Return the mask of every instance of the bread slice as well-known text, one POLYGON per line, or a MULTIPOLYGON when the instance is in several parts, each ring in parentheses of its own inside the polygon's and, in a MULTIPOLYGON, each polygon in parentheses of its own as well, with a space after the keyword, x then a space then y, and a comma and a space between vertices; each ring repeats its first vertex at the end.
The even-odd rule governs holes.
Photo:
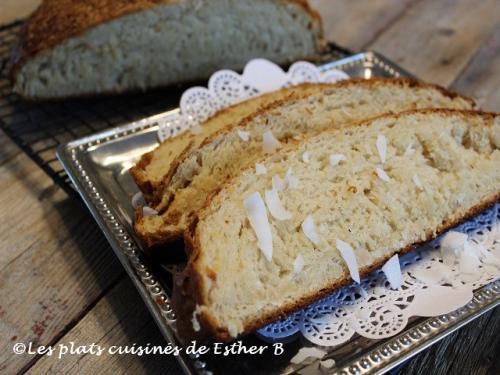
POLYGON ((324 47, 320 16, 310 8, 305 0, 212 0, 208 1, 188 0, 45 0, 26 22, 13 58, 14 91, 30 99, 58 98, 103 93, 119 93, 205 78, 221 68, 240 69, 252 58, 261 57, 283 64, 318 55, 324 47))
POLYGON ((129 171, 149 205, 157 205, 161 199, 163 182, 168 180, 168 172, 173 169, 173 163, 182 155, 197 147, 208 137, 221 129, 233 124, 237 124, 247 116, 272 103, 287 98, 288 100, 315 93, 320 93, 328 89, 332 85, 324 84, 304 84, 283 89, 261 95, 233 105, 218 112, 202 124, 200 134, 187 131, 177 136, 169 138, 152 151, 143 155, 137 163, 129 171))
POLYGON ((404 253, 500 200, 500 114, 435 109, 413 111, 381 117, 352 128, 325 131, 260 161, 268 169, 265 175, 256 175, 252 167, 224 186, 199 213, 186 235, 191 253, 187 267, 175 282, 174 303, 181 329, 193 330, 193 326, 221 340, 228 340, 257 328, 302 307, 352 281, 345 262, 337 248, 337 239, 346 242, 353 248, 361 276, 380 266, 392 255, 404 253), (272 237, 272 260, 267 260, 260 249, 243 201, 256 192, 264 198, 265 190, 272 190, 272 176, 283 177, 290 167, 298 181, 297 186, 278 192, 282 205, 292 216, 287 220, 277 220, 266 210, 272 237), (313 219, 318 238, 316 245, 306 236, 301 225, 310 214, 313 219), (382 165, 377 143, 382 135, 387 141, 386 161, 382 165), (335 166, 329 162, 331 154, 345 155, 345 159, 335 166), (300 255, 304 262, 302 270, 294 273, 294 262, 300 255), (383 169, 388 176, 387 182, 377 175, 377 168, 383 169), (309 164, 303 161, 303 152, 309 152, 309 164))
POLYGON ((253 166, 263 153, 263 133, 269 131, 284 144, 295 137, 324 129, 345 127, 362 120, 391 111, 396 112, 415 108, 444 107, 463 109, 472 108, 473 104, 469 99, 448 92, 436 86, 407 79, 381 79, 368 80, 360 79, 340 82, 319 93, 276 103, 269 108, 245 120, 239 126, 231 126, 218 132, 203 142, 199 148, 181 157, 174 164, 174 170, 167 174, 170 178, 165 184, 161 203, 155 207, 162 215, 143 217, 141 208, 137 211, 135 226, 136 231, 146 244, 150 246, 166 243, 182 235, 191 218, 204 204, 207 197, 220 188, 224 181, 233 177, 246 167, 253 166), (249 132, 251 138, 247 143, 238 136, 240 129, 249 132))

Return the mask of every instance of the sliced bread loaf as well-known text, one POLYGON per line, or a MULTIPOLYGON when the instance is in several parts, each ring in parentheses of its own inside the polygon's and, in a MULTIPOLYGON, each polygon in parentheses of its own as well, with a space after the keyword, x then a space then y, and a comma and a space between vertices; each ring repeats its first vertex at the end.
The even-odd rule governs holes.
POLYGON ((311 9, 305 0, 206 0, 45 0, 26 22, 13 57, 14 91, 30 99, 58 98, 103 93, 118 93, 129 90, 136 90, 205 78, 220 68, 241 69, 251 58, 262 57, 283 64, 318 55, 323 47, 321 21, 318 14, 311 9))
POLYGON ((168 171, 175 170, 173 164, 180 156, 199 146, 203 140, 221 129, 233 124, 237 124, 246 117, 271 103, 287 98, 288 100, 315 93, 320 93, 328 89, 331 85, 323 84, 303 84, 296 86, 275 91, 240 102, 218 112, 202 124, 199 133, 188 131, 176 136, 167 139, 152 151, 143 155, 135 166, 130 169, 130 173, 143 194, 149 205, 157 205, 161 199, 161 194, 164 181, 168 180, 168 171))
POLYGON ((180 327, 189 338, 196 330, 224 341, 246 333, 302 307, 352 281, 346 262, 340 252, 351 246, 361 276, 380 266, 392 255, 409 251, 417 244, 429 240, 500 199, 500 115, 468 111, 438 110, 412 111, 378 118, 353 127, 334 131, 329 130, 292 145, 282 152, 259 161, 267 170, 267 174, 257 175, 251 167, 224 186, 199 213, 186 235, 191 252, 186 270, 177 278, 174 288, 174 307, 178 313, 180 327), (291 169, 295 182, 279 190, 272 181, 277 175, 281 178, 291 169), (279 198, 269 197, 273 190, 279 198), (306 151, 309 155, 306 162, 303 157, 306 151))
POLYGON ((444 107, 464 109, 472 108, 473 104, 469 99, 450 93, 436 86, 407 79, 378 79, 368 80, 358 79, 338 83, 319 93, 293 99, 285 99, 246 119, 237 126, 233 125, 221 130, 205 140, 199 148, 183 155, 174 164, 174 169, 169 172, 162 194, 162 202, 155 208, 161 215, 144 216, 141 209, 137 211, 135 226, 136 231, 146 244, 150 246, 167 242, 181 235, 188 224, 192 215, 204 205, 206 198, 221 187, 223 182, 237 175, 242 169, 253 165, 264 154, 263 145, 272 151, 275 142, 272 138, 263 143, 263 134, 269 132, 280 141, 282 145, 295 137, 325 129, 345 127, 362 120, 392 111, 396 112, 415 108, 444 107), (239 135, 242 130, 248 133, 250 140, 244 141, 239 135))

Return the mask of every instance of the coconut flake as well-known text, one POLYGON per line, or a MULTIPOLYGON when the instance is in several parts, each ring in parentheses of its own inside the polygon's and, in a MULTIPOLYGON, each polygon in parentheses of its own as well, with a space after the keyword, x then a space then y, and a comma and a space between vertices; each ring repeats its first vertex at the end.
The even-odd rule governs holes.
POLYGON ((199 305, 196 305, 196 307, 194 311, 193 312, 191 321, 192 323, 193 330, 196 332, 200 331, 201 327, 199 322, 197 318, 197 316, 200 312, 201 309, 199 305))
POLYGON ((404 153, 404 157, 408 157, 414 152, 413 147, 413 142, 410 142, 406 148, 404 153))
POLYGON ((387 139, 384 134, 379 134, 377 137, 377 147, 378 155, 382 164, 384 164, 387 154, 387 139))
POLYGON ((199 125, 194 125, 189 128, 189 131, 194 134, 199 134, 203 133, 203 128, 199 125))
POLYGON ((138 193, 134 194, 131 200, 131 203, 134 209, 136 209, 145 205, 146 203, 143 195, 142 192, 136 192, 138 193))
POLYGON ((259 192, 255 192, 244 200, 244 205, 247 212, 247 216, 258 240, 258 247, 263 253, 266 259, 270 262, 272 261, 273 248, 271 227, 270 226, 267 215, 266 208, 259 192))
POLYGON ((271 215, 276 219, 281 221, 284 220, 288 220, 292 218, 292 213, 286 210, 283 206, 278 194, 278 191, 274 189, 265 191, 265 201, 271 215))
POLYGON ((301 226, 302 229, 307 238, 316 245, 319 245, 320 241, 320 238, 316 230, 314 220, 312 216, 313 215, 308 215, 304 221, 303 222, 301 226))
POLYGON ((474 274, 478 273, 480 264, 481 264, 477 255, 474 251, 465 251, 460 254, 458 261, 459 263, 460 274, 474 274))
POLYGON ((438 285, 444 282, 451 284, 454 277, 450 268, 442 263, 436 262, 438 263, 433 264, 432 268, 428 269, 424 268, 416 268, 411 270, 411 274, 417 279, 429 285, 438 285))
POLYGON ((257 175, 262 175, 267 173, 267 169, 266 168, 263 164, 258 163, 257 162, 255 166, 256 174, 257 175))
POLYGON ((356 290, 360 293, 358 294, 360 294, 362 298, 367 298, 368 296, 368 294, 364 288, 360 285, 359 284, 356 290))
POLYGON ((299 182, 298 178, 293 175, 293 171, 290 167, 286 173, 284 179, 281 179, 278 175, 274 175, 272 178, 272 186, 274 190, 278 191, 282 191, 288 188, 291 189, 295 189, 299 186, 299 182))
POLYGON ((382 268, 382 270, 386 276, 386 277, 389 282, 392 289, 400 289, 402 281, 402 277, 400 265, 398 255, 396 254, 389 259, 382 268))
POLYGON ((448 231, 442 239, 440 245, 441 254, 444 264, 448 266, 453 266, 456 262, 461 253, 465 250, 465 246, 467 242, 467 236, 466 234, 454 231, 448 231))
POLYGON ((285 176, 285 180, 286 186, 290 189, 295 189, 298 187, 299 183, 299 182, 298 178, 293 175, 293 172, 291 168, 289 168, 285 176))
POLYGON ((379 134, 377 138, 376 144, 380 159, 382 164, 384 164, 386 160, 387 146, 387 140, 385 136, 380 134, 379 134))
POLYGON ((352 279, 358 283, 360 283, 360 279, 359 272, 355 255, 353 250, 351 246, 347 243, 337 238, 336 242, 336 246, 339 251, 347 265, 352 279))
POLYGON ((424 190, 423 186, 419 177, 417 174, 414 174, 412 179, 417 188, 422 191, 424 190))
POLYGON ((328 359, 320 361, 320 367, 324 369, 332 369, 335 364, 336 363, 334 359, 328 359))
POLYGON ((346 157, 342 154, 332 154, 331 156, 330 154, 329 161, 331 166, 335 166, 339 164, 341 160, 346 160, 346 157))
POLYGON ((263 135, 263 151, 266 153, 271 153, 275 152, 278 147, 280 146, 280 142, 275 138, 271 131, 266 131, 263 135))
POLYGON ((378 177, 382 180, 386 182, 388 182, 390 181, 390 177, 387 174, 383 169, 377 167, 376 169, 376 173, 378 177))
POLYGON ((279 177, 278 175, 274 175, 272 178, 272 184, 273 190, 280 191, 281 191, 285 190, 286 186, 286 182, 279 177))
POLYGON ((300 253, 296 258, 294 262, 293 268, 293 272, 295 275, 299 274, 302 270, 304 266, 304 259, 302 255, 300 253))
POLYGON ((302 155, 302 161, 307 164, 310 163, 310 157, 309 152, 305 151, 302 155))
POLYGON ((143 211, 143 215, 144 217, 148 217, 157 216, 158 214, 158 212, 152 208, 148 206, 144 206, 142 209, 143 211))
POLYGON ((240 130, 237 131, 239 138, 245 142, 248 142, 250 138, 250 133, 246 131, 240 130))
POLYGON ((324 351, 318 348, 312 347, 304 347, 306 348, 301 348, 297 353, 290 361, 291 363, 296 364, 300 364, 304 362, 307 358, 315 358, 320 359, 324 357, 327 353, 324 351))
POLYGON ((351 117, 352 117, 352 113, 346 110, 345 107, 340 107, 341 110, 346 116, 351 117))

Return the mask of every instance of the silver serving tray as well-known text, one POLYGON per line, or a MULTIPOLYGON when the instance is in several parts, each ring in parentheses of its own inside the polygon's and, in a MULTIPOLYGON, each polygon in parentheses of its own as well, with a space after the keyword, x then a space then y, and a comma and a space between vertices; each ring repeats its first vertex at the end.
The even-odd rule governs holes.
MULTIPOLYGON (((167 341, 176 345, 180 345, 176 335, 175 315, 171 308, 169 295, 172 275, 166 271, 175 267, 171 259, 146 256, 141 250, 141 245, 134 233, 132 225, 134 216, 131 198, 138 190, 127 171, 142 154, 151 150, 159 144, 156 135, 159 121, 164 121, 179 111, 173 110, 68 143, 59 147, 56 154, 135 285, 167 341)), ((386 340, 371 340, 357 336, 339 347, 326 348, 329 352, 326 358, 334 358, 337 364, 329 370, 319 369, 319 361, 308 365, 290 365, 290 358, 302 347, 312 345, 304 340, 296 340, 285 345, 286 351, 282 356, 191 356, 183 354, 177 357, 184 371, 189 374, 272 374, 297 372, 311 374, 379 374, 391 369, 487 311, 500 304, 500 282, 495 282, 476 291, 473 300, 467 305, 450 314, 433 318, 420 318, 412 320, 402 333, 386 340)), ((407 72, 380 55, 372 52, 365 52, 321 66, 325 70, 334 68, 344 70, 352 77, 370 78, 376 76, 390 77, 411 76, 407 72)), ((251 335, 242 339, 245 344, 265 344, 255 336, 251 335)))

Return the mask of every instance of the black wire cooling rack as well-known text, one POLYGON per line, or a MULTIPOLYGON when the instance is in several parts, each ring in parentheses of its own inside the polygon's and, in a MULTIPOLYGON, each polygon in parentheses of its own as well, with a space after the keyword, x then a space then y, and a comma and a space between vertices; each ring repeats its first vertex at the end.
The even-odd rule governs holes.
MULTIPOLYGON (((0 127, 30 158, 52 178, 54 182, 71 195, 76 194, 68 177, 56 157, 55 153, 57 147, 70 141, 79 138, 113 127, 154 115, 176 107, 180 96, 185 88, 177 87, 165 89, 153 90, 146 93, 141 93, 85 99, 76 99, 47 102, 25 102, 17 95, 12 93, 9 75, 9 61, 11 52, 23 21, 19 21, 0 28, 0 127)), ((340 58, 353 53, 334 44, 330 44, 329 52, 320 57, 320 61, 329 61, 340 58)))

